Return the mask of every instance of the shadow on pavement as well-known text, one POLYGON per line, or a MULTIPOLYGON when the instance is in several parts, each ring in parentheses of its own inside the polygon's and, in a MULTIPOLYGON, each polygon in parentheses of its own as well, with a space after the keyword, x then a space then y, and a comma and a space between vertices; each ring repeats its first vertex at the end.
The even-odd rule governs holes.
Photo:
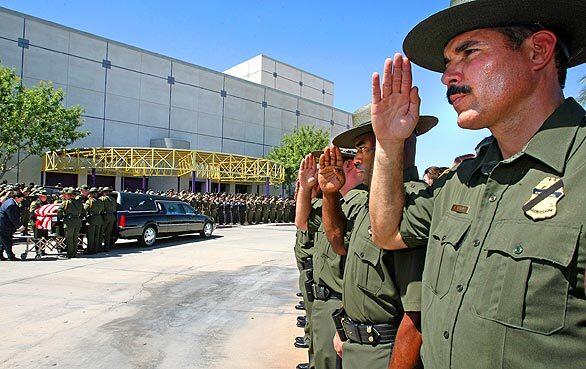
MULTIPOLYGON (((89 259, 96 259, 116 257, 128 254, 139 253, 158 249, 162 249, 170 247, 180 246, 188 243, 192 244, 214 239, 222 238, 223 236, 217 235, 213 235, 209 238, 202 237, 198 234, 188 234, 186 235, 163 237, 158 238, 154 246, 141 246, 137 240, 119 240, 110 251, 93 254, 85 254, 79 251, 76 258, 89 259)), ((39 260, 35 260, 35 251, 30 251, 26 259, 22 260, 28 262, 36 262, 66 260, 65 254, 58 254, 54 251, 50 251, 39 260)), ((18 258, 21 256, 20 249, 23 245, 21 244, 14 244, 14 251, 18 258)))

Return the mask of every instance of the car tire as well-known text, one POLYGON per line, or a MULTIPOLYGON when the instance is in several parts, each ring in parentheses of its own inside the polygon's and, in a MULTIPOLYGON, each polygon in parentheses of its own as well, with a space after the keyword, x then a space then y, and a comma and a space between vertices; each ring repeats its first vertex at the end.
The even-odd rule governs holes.
POLYGON ((200 231, 200 234, 202 237, 209 238, 212 236, 213 230, 213 223, 209 222, 206 222, 202 231, 200 231))
POLYGON ((155 244, 157 235, 157 231, 155 227, 151 225, 145 227, 143 231, 142 236, 139 240, 140 244, 143 246, 150 247, 154 245, 155 244))

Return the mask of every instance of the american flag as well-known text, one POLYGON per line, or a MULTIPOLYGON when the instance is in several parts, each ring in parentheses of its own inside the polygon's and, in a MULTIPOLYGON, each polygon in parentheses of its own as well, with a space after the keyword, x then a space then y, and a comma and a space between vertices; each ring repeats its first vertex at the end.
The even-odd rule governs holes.
POLYGON ((35 228, 43 230, 51 230, 53 221, 56 221, 57 213, 61 205, 62 204, 46 204, 35 210, 36 219, 35 224, 35 228))

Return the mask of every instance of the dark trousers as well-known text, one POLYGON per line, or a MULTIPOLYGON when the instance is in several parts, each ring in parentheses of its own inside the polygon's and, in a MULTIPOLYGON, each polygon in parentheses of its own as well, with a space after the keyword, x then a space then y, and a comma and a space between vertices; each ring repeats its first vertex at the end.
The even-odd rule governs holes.
POLYGON ((13 242, 12 237, 12 233, 9 234, 5 232, 0 232, 0 244, 1 246, 0 253, 5 252, 7 257, 11 259, 11 258, 15 258, 15 256, 12 250, 13 242))
POLYGON ((48 238, 49 231, 47 230, 39 229, 35 227, 33 230, 34 238, 34 239, 47 238, 48 238))

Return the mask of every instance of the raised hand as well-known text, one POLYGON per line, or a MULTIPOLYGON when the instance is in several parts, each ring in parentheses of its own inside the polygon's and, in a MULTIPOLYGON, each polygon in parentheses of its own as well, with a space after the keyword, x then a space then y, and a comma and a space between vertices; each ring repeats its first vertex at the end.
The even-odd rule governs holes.
POLYGON ((374 73, 372 79, 372 99, 371 112, 373 129, 378 142, 391 141, 403 141, 410 137, 419 120, 419 114, 420 100, 417 87, 412 87, 411 62, 400 54, 395 54, 394 59, 385 60, 382 90, 381 90, 379 73, 374 73))
POLYGON ((319 162, 318 182, 323 193, 334 193, 339 191, 345 183, 345 176, 343 170, 343 157, 338 147, 332 145, 326 148, 320 157, 319 162))
POLYGON ((298 173, 298 179, 300 187, 307 191, 311 191, 317 184, 317 168, 316 161, 312 154, 308 154, 302 159, 298 173))

